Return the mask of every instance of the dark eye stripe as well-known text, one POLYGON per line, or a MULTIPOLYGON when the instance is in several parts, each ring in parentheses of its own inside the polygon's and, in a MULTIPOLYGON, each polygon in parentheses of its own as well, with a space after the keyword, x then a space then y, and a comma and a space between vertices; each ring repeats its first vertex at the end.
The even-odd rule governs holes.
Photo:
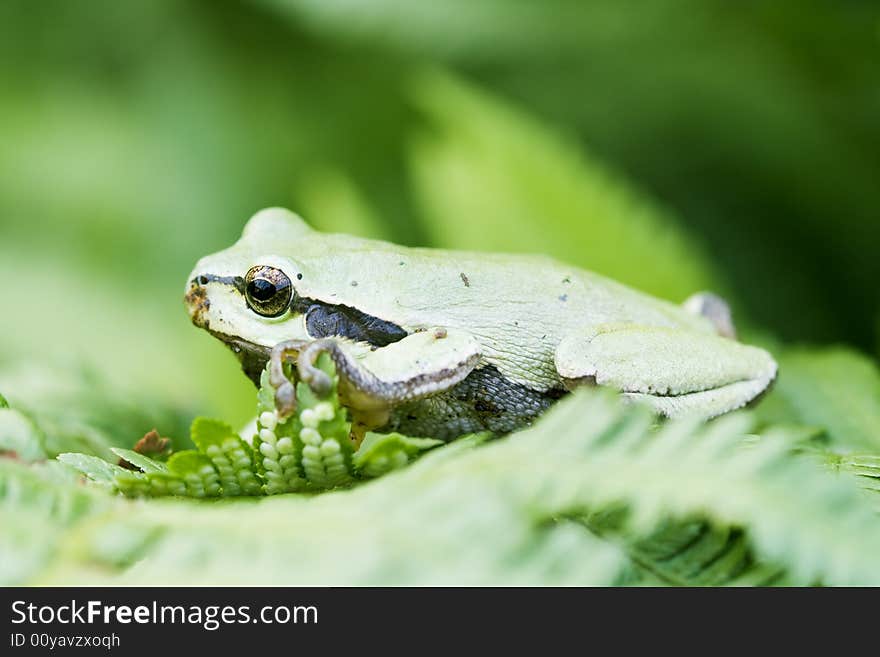
POLYGON ((245 281, 243 277, 239 276, 222 276, 211 274, 202 274, 192 280, 192 284, 204 286, 212 282, 234 287, 239 293, 244 294, 245 292, 245 281))

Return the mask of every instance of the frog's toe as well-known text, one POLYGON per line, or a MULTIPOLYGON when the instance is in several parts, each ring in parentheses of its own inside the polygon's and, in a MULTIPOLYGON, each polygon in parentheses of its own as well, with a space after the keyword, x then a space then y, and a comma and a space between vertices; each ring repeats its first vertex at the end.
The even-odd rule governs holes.
POLYGON ((288 356, 299 353, 305 343, 301 340, 292 340, 279 343, 270 351, 269 379, 270 383, 275 390, 275 400, 276 410, 281 418, 287 418, 296 411, 296 392, 295 387, 285 373, 284 364, 288 356))
POLYGON ((670 417, 688 414, 699 414, 707 418, 716 416, 744 406, 765 391, 776 376, 777 365, 768 352, 714 335, 666 328, 620 325, 597 327, 564 339, 556 350, 556 365, 558 373, 569 388, 587 383, 608 386, 622 392, 627 399, 646 403, 658 413, 670 417))
POLYGON ((290 381, 286 381, 276 389, 275 396, 275 401, 276 411, 280 418, 286 418, 291 416, 296 410, 296 397, 294 385, 290 381))
POLYGON ((330 377, 316 366, 309 358, 301 355, 297 367, 299 375, 302 381, 306 383, 315 394, 319 397, 324 397, 331 391, 333 383, 330 377))
POLYGON ((699 292, 689 297, 683 304, 684 309, 691 314, 706 318, 712 325, 717 333, 724 337, 736 339, 737 335, 730 307, 724 299, 712 292, 699 292))
POLYGON ((646 404, 659 414, 668 417, 678 417, 686 415, 699 415, 708 419, 743 407, 755 401, 768 389, 771 382, 757 379, 731 383, 717 388, 673 395, 662 395, 634 392, 624 392, 623 395, 627 400, 646 404))

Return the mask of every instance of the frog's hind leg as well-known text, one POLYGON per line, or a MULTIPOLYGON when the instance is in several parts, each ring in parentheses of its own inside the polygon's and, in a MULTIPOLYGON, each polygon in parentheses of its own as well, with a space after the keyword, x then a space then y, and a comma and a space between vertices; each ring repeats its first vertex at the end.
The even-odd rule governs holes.
POLYGON ((776 376, 777 366, 770 354, 759 348, 748 346, 713 334, 661 327, 649 327, 630 324, 617 324, 592 327, 568 336, 561 341, 556 351, 555 360, 557 370, 569 389, 585 384, 609 386, 623 393, 626 398, 646 403, 659 414, 670 417, 691 414, 713 417, 744 406, 763 392, 776 376))

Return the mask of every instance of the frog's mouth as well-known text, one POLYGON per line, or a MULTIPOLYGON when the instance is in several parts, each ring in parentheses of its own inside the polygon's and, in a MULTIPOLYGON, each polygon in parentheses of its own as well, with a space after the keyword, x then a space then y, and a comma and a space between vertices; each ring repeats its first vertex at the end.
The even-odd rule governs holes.
POLYGON ((255 386, 259 387, 261 376, 270 357, 271 348, 220 332, 212 329, 207 314, 211 304, 205 287, 208 282, 218 282, 234 286, 240 293, 243 279, 239 277, 221 277, 208 274, 204 274, 192 279, 184 299, 187 310, 194 325, 209 332, 212 336, 220 340, 235 354, 242 366, 242 370, 255 386))
POLYGON ((208 329, 211 334, 223 342, 236 356, 241 364, 243 372, 253 382, 256 387, 260 386, 261 376, 270 358, 271 348, 208 329))

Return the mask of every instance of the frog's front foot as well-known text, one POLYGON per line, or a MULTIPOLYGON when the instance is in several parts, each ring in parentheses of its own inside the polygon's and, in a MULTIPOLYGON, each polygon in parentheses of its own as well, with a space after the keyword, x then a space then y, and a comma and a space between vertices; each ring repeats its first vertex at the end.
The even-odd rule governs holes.
POLYGON ((354 432, 360 435, 384 425, 393 406, 443 392, 460 382, 474 369, 480 358, 478 343, 470 336, 441 328, 414 333, 397 342, 356 357, 350 343, 331 338, 286 341, 274 346, 270 359, 270 382, 275 389, 276 408, 281 418, 288 417, 296 410, 294 385, 284 373, 284 364, 289 357, 296 356, 296 375, 320 397, 329 394, 333 384, 332 379, 315 365, 319 356, 324 352, 333 360, 339 380, 339 393, 341 401, 351 412, 354 432))
POLYGON ((317 396, 324 397, 331 391, 333 383, 330 376, 316 366, 318 356, 322 353, 328 353, 331 357, 338 370, 345 365, 345 360, 337 342, 331 340, 321 339, 307 344, 299 353, 297 360, 297 371, 300 379, 308 385, 317 396))
POLYGON ((317 396, 324 397, 331 392, 333 383, 330 377, 316 366, 317 357, 322 353, 329 353, 341 377, 352 372, 350 357, 343 352, 338 342, 330 339, 320 339, 315 341, 291 340, 279 343, 271 350, 269 376, 270 382, 275 390, 275 398, 276 410, 282 419, 289 417, 296 411, 296 394, 295 383, 288 378, 284 371, 284 365, 289 357, 296 356, 296 375, 298 379, 307 384, 317 396))

